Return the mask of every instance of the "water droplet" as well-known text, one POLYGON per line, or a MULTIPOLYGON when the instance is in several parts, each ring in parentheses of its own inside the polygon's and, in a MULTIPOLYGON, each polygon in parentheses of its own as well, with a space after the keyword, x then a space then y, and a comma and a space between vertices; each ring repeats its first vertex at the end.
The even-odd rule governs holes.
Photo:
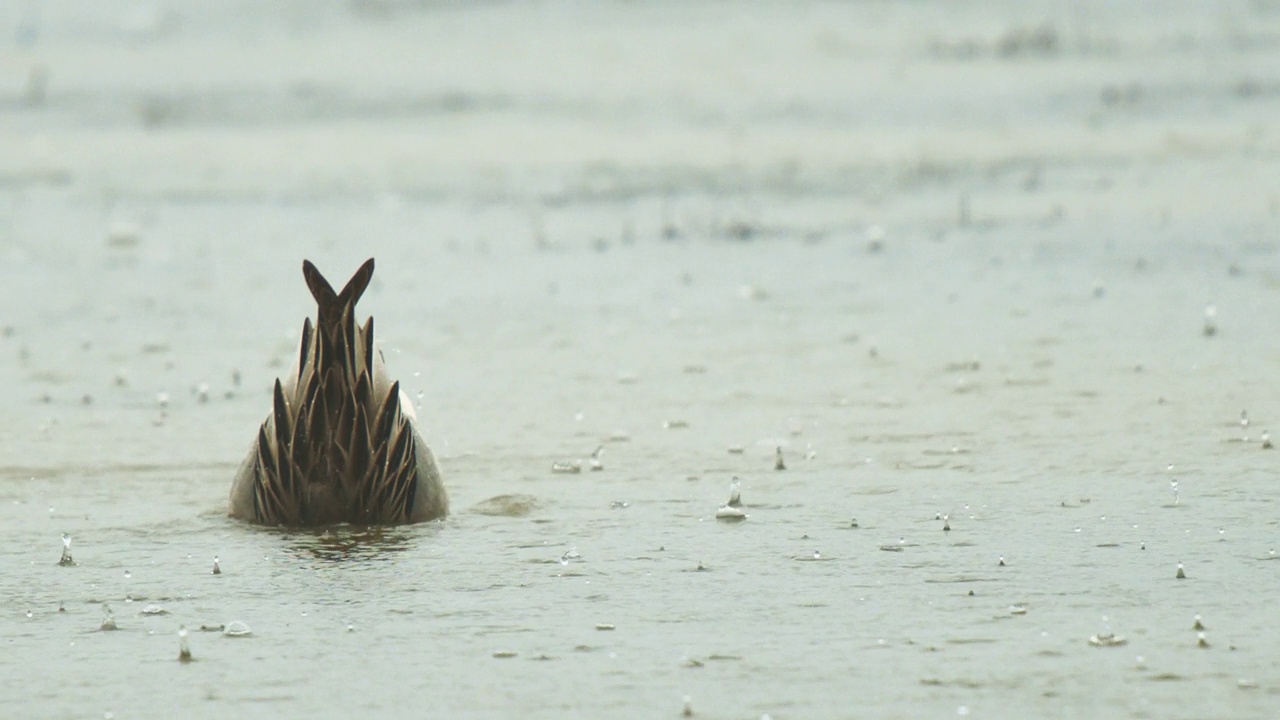
POLYGON ((821 554, 819 550, 815 549, 812 554, 813 561, 814 560, 820 560, 821 558, 821 554))
POLYGON ((1002 567, 1006 566, 1006 562, 1004 556, 999 556, 998 566, 1002 567))
POLYGON ((1175 578, 1178 579, 1185 579, 1186 575, 1182 563, 1178 563, 1175 578))
POLYGON ((26 616, 29 620, 30 619, 34 617, 34 614, 32 610, 27 610, 26 612, 26 616))
POLYGON ((125 579, 131 579, 132 575, 130 570, 126 569, 124 572, 124 575, 125 579))
POLYGON ((237 638, 250 636, 253 633, 247 624, 238 620, 234 620, 226 624, 223 630, 223 636, 237 638))
POLYGON ((213 560, 213 566, 210 574, 216 575, 220 575, 222 571, 221 572, 219 561, 219 557, 215 556, 213 560))
POLYGON ((1209 648, 1210 646, 1207 640, 1206 636, 1204 632, 1199 632, 1197 638, 1197 643, 1198 647, 1203 648, 1209 648))
POLYGON ((604 449, 604 445, 600 445, 592 452, 589 462, 590 471, 602 471, 603 467, 601 459, 604 449))
POLYGON ((168 407, 169 401, 169 393, 162 391, 157 393, 156 400, 157 404, 162 408, 168 407))
POLYGON ((1194 615, 1193 629, 1198 631, 1202 631, 1206 629, 1199 614, 1194 615))
POLYGON ((688 694, 683 697, 683 703, 682 716, 687 717, 692 717, 694 713, 691 702, 691 698, 688 694))
POLYGON ((777 471, 781 471, 786 470, 786 466, 781 446, 777 446, 775 450, 775 464, 774 469, 777 471))

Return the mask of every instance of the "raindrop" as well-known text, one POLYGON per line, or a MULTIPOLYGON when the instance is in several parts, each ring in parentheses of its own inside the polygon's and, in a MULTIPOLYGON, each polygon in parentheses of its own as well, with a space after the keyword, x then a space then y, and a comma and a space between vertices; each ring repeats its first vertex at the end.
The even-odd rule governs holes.
POLYGON ((157 393, 156 397, 156 401, 158 405, 162 408, 168 407, 169 401, 169 393, 162 391, 157 393))
POLYGON ((132 575, 130 570, 126 569, 124 572, 124 575, 125 579, 131 579, 132 575))
POLYGON ((812 554, 812 559, 815 560, 821 560, 821 554, 819 550, 815 549, 812 554))
POLYGON ((1211 304, 1206 306, 1204 313, 1204 319, 1203 334, 1207 337, 1212 337, 1217 333, 1216 316, 1217 311, 1215 306, 1211 304))
POLYGON ((683 703, 682 716, 687 717, 691 717, 695 714, 692 708, 691 698, 688 694, 683 697, 683 703))
POLYGON ((76 564, 72 558, 71 549, 72 539, 70 535, 64 532, 62 538, 63 547, 61 557, 58 564, 61 566, 73 566, 76 564))
POLYGON ((178 631, 179 643, 179 654, 178 658, 180 662, 185 663, 191 662, 193 659, 189 646, 187 638, 189 633, 184 626, 180 626, 178 631))
POLYGON ((1182 563, 1178 563, 1175 578, 1178 579, 1186 579, 1186 575, 1182 563))
POLYGON ((943 516, 944 524, 942 528, 944 532, 951 532, 951 527, 949 523, 949 516, 943 516))
POLYGON ((1202 631, 1206 629, 1199 614, 1194 615, 1193 629, 1198 631, 1202 631))
POLYGON ((32 610, 27 610, 26 612, 26 616, 29 620, 30 619, 34 617, 34 614, 32 610))
POLYGON ((1006 562, 1004 557, 1000 555, 998 563, 998 566, 1002 567, 1006 567, 1006 562))
POLYGON ((775 450, 775 463, 774 467, 775 471, 781 471, 786 470, 786 465, 784 460, 783 453, 781 446, 777 446, 775 450))
POLYGON ((1170 485, 1174 496, 1173 505, 1177 506, 1179 503, 1179 482, 1175 479, 1170 481, 1170 485))
POLYGON ((1199 632, 1197 638, 1197 646, 1201 648, 1209 648, 1210 646, 1208 641, 1204 632, 1199 632))
POLYGON ((219 557, 215 556, 213 560, 213 566, 210 574, 216 575, 220 575, 222 571, 221 572, 219 561, 219 557))

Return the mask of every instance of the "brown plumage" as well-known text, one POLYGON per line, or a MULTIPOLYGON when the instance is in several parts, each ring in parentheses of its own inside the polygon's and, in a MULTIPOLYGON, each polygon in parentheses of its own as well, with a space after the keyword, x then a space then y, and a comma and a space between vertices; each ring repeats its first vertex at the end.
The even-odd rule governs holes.
POLYGON ((296 371, 274 385, 272 411, 259 430, 257 439, 238 471, 231 493, 230 515, 266 525, 311 526, 346 522, 356 524, 393 524, 417 522, 442 517, 447 513, 447 497, 432 453, 416 430, 412 407, 402 399, 399 384, 389 382, 380 352, 374 346, 372 316, 360 327, 355 321, 355 306, 371 280, 375 261, 368 259, 338 294, 309 261, 303 263, 304 278, 319 307, 314 328, 309 318, 304 321, 296 371))

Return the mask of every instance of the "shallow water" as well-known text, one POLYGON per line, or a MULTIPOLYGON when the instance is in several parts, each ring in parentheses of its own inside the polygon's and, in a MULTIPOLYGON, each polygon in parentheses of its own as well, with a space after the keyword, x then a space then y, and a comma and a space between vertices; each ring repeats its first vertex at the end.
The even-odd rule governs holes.
POLYGON ((363 2, 192 10, 108 3, 0 9, 10 42, 0 65, 0 389, 0 705, 27 717, 271 717, 333 713, 481 717, 679 717, 687 697, 695 717, 1273 717, 1279 702, 1277 453, 1261 446, 1277 415, 1280 192, 1275 189, 1277 95, 1266 79, 1280 61, 1280 9, 1263 2, 1187 6, 1151 21, 1152 2, 1097 5, 906 3, 807 6, 732 16, 720 6, 432 6, 363 2), (310 299, 300 276, 303 256, 338 278, 372 255, 379 265, 360 311, 373 314, 390 373, 401 380, 440 459, 455 511, 445 522, 405 528, 283 532, 243 526, 224 516, 231 477, 268 409, 270 383, 288 367, 310 299), (741 477, 746 522, 716 521, 733 476, 741 477), (29 98, 29 68, 48 70, 45 98, 29 98), (253 628, 243 639, 203 630, 236 620, 253 628), (186 626, 194 663, 178 663, 178 627, 186 626), (64 531, 77 565, 57 566, 64 531), (577 460, 582 474, 552 473, 553 463, 577 460), (1089 645, 1105 633, 1126 639, 1118 648, 1089 645), (120 629, 100 632, 106 602, 120 629), (604 471, 584 470, 600 444, 604 471))

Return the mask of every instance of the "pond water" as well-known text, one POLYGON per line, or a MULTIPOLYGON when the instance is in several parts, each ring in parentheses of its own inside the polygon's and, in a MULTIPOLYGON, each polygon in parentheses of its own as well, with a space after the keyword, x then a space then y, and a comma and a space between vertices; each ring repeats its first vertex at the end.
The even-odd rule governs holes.
POLYGON ((1266 73, 1280 65, 1280 8, 1262 2, 1188 6, 1150 18, 1156 3, 893 3, 791 6, 336 3, 230 4, 199 10, 163 4, 85 3, 0 9, 0 257, 0 704, 25 718, 318 716, 858 718, 984 717, 1271 718, 1280 704, 1280 558, 1274 377, 1280 357, 1280 192, 1273 180, 1280 106, 1266 73), (343 280, 368 256, 379 264, 359 312, 373 315, 390 374, 402 382, 441 465, 454 510, 445 521, 399 528, 259 529, 226 517, 229 486, 314 305, 300 275, 303 257, 343 280), (717 520, 737 476, 746 520, 717 520), (74 564, 59 565, 65 532, 74 564), (192 662, 178 661, 182 627, 192 662))

